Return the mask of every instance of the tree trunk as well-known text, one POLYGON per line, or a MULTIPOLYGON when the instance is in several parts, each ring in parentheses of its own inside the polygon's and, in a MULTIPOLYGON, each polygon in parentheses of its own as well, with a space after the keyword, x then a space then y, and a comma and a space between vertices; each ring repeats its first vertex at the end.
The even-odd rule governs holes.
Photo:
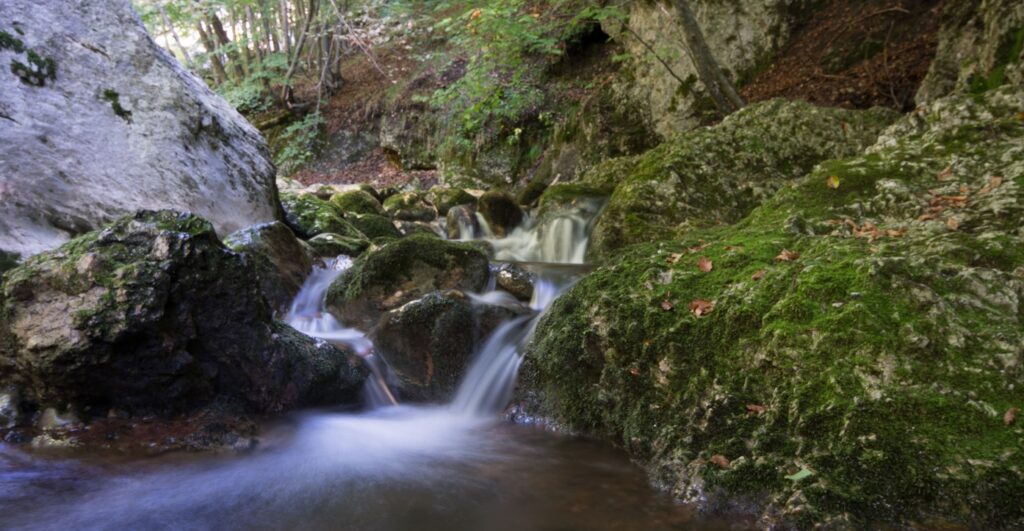
POLYGON ((227 77, 224 67, 218 52, 218 48, 209 34, 205 29, 201 20, 197 20, 196 27, 201 40, 209 55, 213 71, 215 83, 219 86, 226 81, 227 77))
POLYGON ((231 11, 232 17, 232 25, 236 27, 234 31, 236 44, 241 47, 241 56, 243 63, 243 67, 246 77, 250 76, 252 65, 252 53, 250 49, 251 39, 244 10, 239 12, 237 8, 231 11))
POLYGON ((739 95, 732 83, 727 79, 719 66, 705 40, 702 30, 686 0, 672 0, 672 3, 681 17, 686 49, 698 73, 699 78, 703 82, 715 104, 723 114, 727 115, 745 106, 745 102, 739 95))
POLYGON ((226 50, 230 65, 236 81, 241 81, 245 76, 237 50, 233 50, 230 45, 231 43, 220 19, 215 13, 209 12, 207 16, 208 23, 212 28, 215 35, 220 46, 226 50))
POLYGON ((290 58, 292 54, 292 50, 289 19, 288 10, 288 0, 280 0, 280 11, 282 35, 282 42, 283 48, 286 58, 290 58))
POLYGON ((308 13, 296 44, 294 52, 284 79, 284 86, 282 94, 282 99, 286 104, 290 104, 292 95, 290 84, 290 79, 294 74, 301 57, 301 55, 309 30, 310 24, 315 16, 318 5, 318 0, 310 0, 308 13))
POLYGON ((273 14, 267 0, 261 0, 260 9, 260 18, 264 33, 267 49, 274 54, 280 51, 280 47, 276 31, 272 30, 271 22, 273 14))
POLYGON ((255 51, 256 57, 259 62, 263 61, 265 53, 262 45, 264 40, 260 34, 259 36, 260 30, 256 23, 255 13, 250 5, 245 5, 245 11, 248 29, 246 34, 253 46, 255 51))
POLYGON ((159 9, 162 19, 167 30, 170 33, 183 56, 189 69, 196 70, 188 50, 184 47, 176 30, 171 22, 163 4, 158 4, 159 9))

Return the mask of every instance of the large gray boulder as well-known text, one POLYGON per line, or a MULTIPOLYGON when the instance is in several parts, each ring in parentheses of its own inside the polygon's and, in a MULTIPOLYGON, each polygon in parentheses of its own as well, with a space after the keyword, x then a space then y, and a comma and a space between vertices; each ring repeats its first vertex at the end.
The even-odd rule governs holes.
POLYGON ((55 247, 69 239, 137 209, 171 208, 191 211, 211 221, 220 235, 254 224, 274 220, 278 210, 273 166, 265 141, 245 119, 153 42, 127 0, 5 0, 0 3, 0 169, 0 250, 27 256, 55 247))

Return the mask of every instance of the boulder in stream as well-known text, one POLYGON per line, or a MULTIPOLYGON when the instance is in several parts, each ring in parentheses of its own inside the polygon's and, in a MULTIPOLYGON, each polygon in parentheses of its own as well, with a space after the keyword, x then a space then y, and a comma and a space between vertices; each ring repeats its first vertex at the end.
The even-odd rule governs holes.
POLYGON ((407 221, 429 222, 435 220, 439 214, 432 204, 427 203, 422 193, 418 192, 404 192, 392 195, 385 200, 383 206, 385 212, 396 220, 407 221))
POLYGON ((228 235, 223 241, 230 250, 246 253, 255 266, 261 289, 273 309, 280 311, 286 309, 301 287, 305 279, 311 271, 318 258, 313 248, 297 238, 285 224, 277 221, 250 227, 228 235))
POLYGON ((486 221, 494 235, 501 237, 505 236, 523 221, 525 214, 512 195, 498 191, 488 191, 479 198, 477 205, 478 211, 486 221))
POLYGON ((350 238, 364 238, 366 237, 345 219, 345 212, 336 205, 312 194, 302 193, 281 193, 281 202, 285 212, 285 220, 297 235, 304 239, 309 239, 319 234, 326 233, 331 233, 350 238))
POLYGON ((217 402, 251 412, 275 412, 304 405, 355 401, 366 372, 348 353, 309 338, 274 320, 250 259, 223 246, 209 222, 192 215, 168 211, 144 211, 124 217, 104 229, 82 235, 55 250, 37 255, 6 274, 0 297, 0 379, 20 387, 23 400, 42 407, 71 405, 94 416, 113 408, 127 411, 166 414, 190 411, 217 402))

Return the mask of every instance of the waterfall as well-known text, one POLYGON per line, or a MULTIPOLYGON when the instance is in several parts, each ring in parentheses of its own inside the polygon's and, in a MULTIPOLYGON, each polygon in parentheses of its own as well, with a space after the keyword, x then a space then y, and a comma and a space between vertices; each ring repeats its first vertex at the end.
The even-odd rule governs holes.
POLYGON ((373 344, 362 331, 352 328, 346 328, 326 310, 326 293, 333 281, 352 265, 352 260, 346 256, 340 256, 334 259, 327 259, 323 267, 315 267, 296 296, 284 321, 297 330, 311 337, 337 345, 350 347, 362 357, 371 374, 364 389, 364 400, 372 407, 398 404, 387 385, 383 363, 373 353, 373 344))
MULTIPOLYGON (((482 235, 478 239, 488 242, 495 251, 495 260, 502 261, 532 262, 569 264, 583 264, 591 225, 603 203, 587 201, 570 209, 545 218, 538 223, 526 215, 523 222, 503 238, 497 237, 483 216, 478 213, 477 219, 482 235)), ((474 240, 472 228, 460 226, 460 233, 463 241, 474 240)))

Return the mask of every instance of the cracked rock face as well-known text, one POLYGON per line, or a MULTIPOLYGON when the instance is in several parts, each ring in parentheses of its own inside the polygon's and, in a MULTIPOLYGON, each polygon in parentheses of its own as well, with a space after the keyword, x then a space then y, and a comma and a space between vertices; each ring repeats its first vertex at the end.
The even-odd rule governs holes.
POLYGON ((211 221, 220 235, 257 223, 277 218, 275 171, 264 140, 248 122, 152 41, 127 0, 6 0, 0 4, 0 188, 0 250, 25 257, 57 246, 71 237, 93 229, 125 213, 139 209, 171 208, 191 211, 211 221))

